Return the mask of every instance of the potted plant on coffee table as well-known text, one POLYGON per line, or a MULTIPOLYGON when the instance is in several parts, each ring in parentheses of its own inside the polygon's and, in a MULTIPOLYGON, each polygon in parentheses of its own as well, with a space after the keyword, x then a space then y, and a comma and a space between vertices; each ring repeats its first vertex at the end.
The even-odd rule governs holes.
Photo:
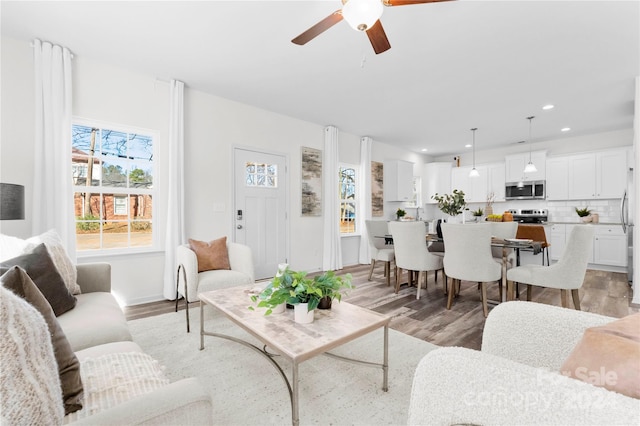
MULTIPOLYGON (((267 308, 264 315, 269 315, 279 306, 286 303, 294 306, 294 319, 298 322, 312 322, 314 317, 313 311, 319 306, 321 299, 325 298, 341 300, 342 293, 339 291, 344 288, 352 288, 351 281, 351 275, 338 276, 332 271, 328 271, 313 278, 307 277, 307 271, 294 271, 288 268, 279 271, 279 275, 275 277, 260 294, 251 297, 259 308, 267 308)), ((254 310, 254 306, 248 308, 254 310)))
POLYGON ((320 275, 315 277, 314 280, 317 287, 321 289, 322 297, 318 306, 319 309, 331 309, 331 304, 333 299, 341 300, 342 294, 340 290, 353 288, 351 282, 352 274, 346 274, 342 276, 337 276, 334 271, 327 271, 320 275))

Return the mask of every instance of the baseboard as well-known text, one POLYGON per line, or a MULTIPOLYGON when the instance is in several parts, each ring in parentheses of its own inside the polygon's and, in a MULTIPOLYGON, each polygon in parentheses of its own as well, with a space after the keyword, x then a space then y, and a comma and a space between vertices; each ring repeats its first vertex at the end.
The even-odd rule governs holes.
POLYGON ((163 294, 159 294, 157 295, 144 297, 132 299, 125 301, 125 306, 132 306, 137 305, 166 300, 166 299, 163 294))

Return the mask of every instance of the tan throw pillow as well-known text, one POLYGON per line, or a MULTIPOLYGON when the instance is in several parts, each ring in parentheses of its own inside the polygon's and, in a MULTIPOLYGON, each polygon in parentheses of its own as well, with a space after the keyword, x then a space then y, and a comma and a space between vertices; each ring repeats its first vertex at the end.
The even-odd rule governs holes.
MULTIPOLYGON (((51 307, 43 295, 24 270, 16 266, 10 269, 0 277, 1 286, 10 290, 15 294, 23 298, 39 311, 47 324, 59 374, 65 410, 65 415, 82 408, 83 386, 80 373, 80 364, 55 316, 51 307)), ((4 268, 0 268, 0 272, 4 272, 4 268)))
POLYGON ((198 272, 201 272, 211 270, 229 270, 230 267, 226 242, 226 237, 221 238, 208 242, 189 239, 189 243, 190 247, 196 254, 198 265, 198 272))
POLYGON ((640 313, 628 316, 605 325, 586 329, 581 340, 561 367, 562 374, 635 398, 640 400, 640 313))

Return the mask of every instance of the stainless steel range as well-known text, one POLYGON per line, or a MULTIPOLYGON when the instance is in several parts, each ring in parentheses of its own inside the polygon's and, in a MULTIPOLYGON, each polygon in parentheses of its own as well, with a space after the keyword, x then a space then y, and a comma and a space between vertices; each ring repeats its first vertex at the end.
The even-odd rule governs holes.
POLYGON ((513 215, 513 220, 517 222, 524 223, 543 223, 547 222, 548 218, 548 209, 513 209, 508 211, 513 215))

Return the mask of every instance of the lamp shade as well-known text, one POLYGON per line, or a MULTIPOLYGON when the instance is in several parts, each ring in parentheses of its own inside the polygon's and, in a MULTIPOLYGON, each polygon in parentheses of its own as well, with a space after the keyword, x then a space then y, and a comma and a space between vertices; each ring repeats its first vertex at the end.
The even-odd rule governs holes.
POLYGON ((25 204, 24 199, 24 186, 20 185, 4 183, 0 183, 0 220, 20 220, 25 218, 24 209, 25 204))
POLYGON ((360 31, 365 31, 371 28, 381 16, 383 12, 383 7, 380 0, 348 0, 342 9, 342 13, 343 17, 353 29, 360 31))
POLYGON ((524 173, 532 173, 537 172, 537 168, 531 161, 525 166, 524 173))

